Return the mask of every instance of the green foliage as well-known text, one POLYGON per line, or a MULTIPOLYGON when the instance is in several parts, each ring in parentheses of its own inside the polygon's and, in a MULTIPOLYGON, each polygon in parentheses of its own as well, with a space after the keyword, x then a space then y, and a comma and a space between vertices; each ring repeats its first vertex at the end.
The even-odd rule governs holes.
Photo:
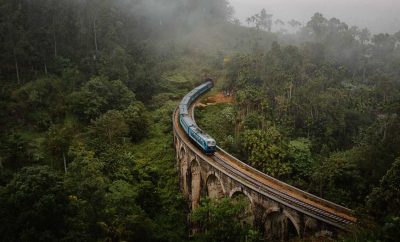
POLYGON ((131 140, 136 142, 139 141, 145 137, 148 133, 149 119, 145 106, 140 102, 135 102, 126 108, 123 112, 124 119, 126 124, 127 124, 129 129, 129 133, 131 140))
POLYGON ((44 145, 48 158, 52 161, 58 161, 58 167, 61 167, 61 165, 65 160, 68 153, 69 148, 72 141, 74 132, 72 126, 53 125, 48 129, 45 140, 43 145, 44 145))
POLYGON ((132 141, 137 142, 145 137, 148 132, 148 119, 145 107, 141 102, 137 102, 122 111, 110 110, 103 114, 95 120, 92 120, 91 124, 88 128, 87 134, 90 139, 88 142, 89 143, 98 150, 102 150, 107 147, 115 145, 120 145, 132 141))
MULTIPOLYGON (((259 169, 270 174, 274 173, 288 182, 333 201, 365 211, 365 201, 367 196, 399 155, 398 138, 399 122, 398 96, 399 86, 397 81, 399 74, 391 65, 397 62, 400 51, 393 44, 397 36, 381 34, 374 36, 370 45, 366 48, 370 35, 368 31, 349 26, 337 19, 326 19, 322 14, 316 13, 297 36, 309 40, 301 45, 285 46, 273 42, 269 50, 259 50, 252 53, 242 53, 231 56, 224 61, 224 89, 234 92, 236 102, 234 106, 236 120, 234 133, 229 132, 219 134, 223 139, 217 141, 222 147, 235 150, 238 155, 259 169), (270 132, 271 126, 280 131, 279 140, 274 132, 270 132), (241 137, 240 141, 235 137, 241 137)), ((261 20, 258 14, 253 20, 261 20)))
POLYGON ((120 81, 109 81, 105 76, 93 78, 83 86, 80 90, 73 93, 69 96, 69 101, 71 109, 82 121, 89 121, 98 117, 103 113, 113 109, 122 110, 126 108, 135 101, 135 95, 120 81))
MULTIPOLYGON (((188 1, 169 0, 139 1, 106 0, 50 1, 5 0, 0 3, 0 171, 0 213, 2 239, 9 241, 63 240, 68 241, 180 241, 185 239, 186 229, 185 201, 177 190, 179 186, 171 141, 171 115, 180 97, 206 76, 216 77, 219 86, 235 95, 236 104, 207 107, 198 113, 200 126, 217 139, 218 144, 264 171, 337 202, 363 210, 364 200, 369 195, 368 209, 382 225, 360 238, 393 241, 397 238, 398 225, 396 172, 400 147, 399 68, 400 58, 399 33, 371 35, 368 30, 349 26, 337 18, 327 19, 317 12, 305 27, 287 38, 283 34, 267 33, 261 29, 271 30, 272 18, 265 10, 249 19, 256 25, 257 30, 230 23, 233 12, 226 0, 188 1), (64 177, 53 170, 64 171, 64 160, 67 172, 64 177), (47 167, 24 167, 42 164, 51 165, 47 167)), ((243 216, 243 209, 235 203, 206 201, 201 218, 205 233, 195 238, 201 240, 256 240, 260 234, 249 229, 237 220, 243 216), (223 222, 219 229, 213 214, 226 215, 233 223, 223 222)))
POLYGON ((11 108, 12 111, 19 122, 28 123, 41 131, 45 130, 53 123, 58 121, 63 118, 66 108, 64 99, 65 95, 64 88, 60 79, 53 77, 48 77, 35 80, 24 85, 12 93, 12 98, 14 102, 11 108), (35 110, 35 112, 31 112, 31 110, 35 110))
POLYGON ((379 227, 375 224, 373 224, 363 221, 361 225, 351 231, 351 234, 349 234, 343 238, 340 238, 339 241, 349 242, 375 241, 382 241, 395 242, 398 240, 399 236, 400 221, 399 217, 391 216, 386 218, 381 227, 379 227))
POLYGON ((2 152, 2 162, 4 166, 8 169, 18 169, 26 165, 32 165, 37 164, 43 162, 46 157, 46 153, 44 147, 44 143, 45 139, 36 133, 26 132, 20 132, 16 133, 13 133, 3 138, 1 150, 2 152))
POLYGON ((277 177, 282 177, 287 175, 291 173, 291 168, 289 164, 286 159, 286 145, 281 134, 275 127, 271 126, 266 131, 260 130, 249 130, 244 132, 242 142, 248 156, 248 160, 249 164, 262 171, 272 176, 277 177))
POLYGON ((100 160, 95 156, 94 152, 86 150, 82 145, 71 148, 70 155, 73 159, 69 167, 69 171, 65 179, 65 186, 70 193, 78 198, 86 201, 93 214, 97 214, 100 209, 104 204, 104 197, 109 181, 102 173, 105 163, 100 160))
POLYGON ((116 47, 116 48, 112 50, 110 54, 104 55, 102 55, 99 61, 100 63, 99 73, 100 75, 109 77, 111 79, 116 80, 120 80, 125 83, 126 83, 129 77, 129 71, 127 65, 129 62, 129 55, 127 55, 126 50, 120 47, 116 47))
POLYGON ((224 198, 220 200, 212 201, 209 197, 201 200, 200 206, 192 212, 191 218, 193 223, 201 230, 194 235, 195 241, 258 241, 259 236, 245 220, 248 217, 247 210, 248 205, 245 199, 236 199, 224 198))
POLYGON ((313 188, 319 195, 325 197, 330 200, 346 206, 355 206, 363 200, 362 194, 365 190, 365 185, 359 170, 356 165, 357 154, 357 150, 348 150, 350 151, 332 153, 329 158, 325 160, 317 167, 312 176, 313 188))
POLYGON ((129 128, 125 121, 124 117, 122 112, 113 110, 110 110, 92 122, 91 126, 88 129, 88 134, 91 139, 90 143, 91 142, 96 146, 100 146, 100 147, 109 145, 118 144, 122 144, 127 139, 129 132, 129 128))
POLYGON ((2 240, 11 241, 56 241, 60 239, 64 236, 68 229, 64 220, 67 212, 68 205, 68 201, 63 187, 62 178, 48 167, 44 166, 39 166, 35 167, 25 167, 15 174, 12 180, 4 187, 0 187, 0 223, 1 221, 0 232, 2 235, 2 240))
MULTIPOLYGON (((378 217, 385 217, 389 215, 398 217, 400 216, 399 212, 400 204, 400 158, 397 158, 391 167, 383 177, 381 181, 379 186, 375 188, 369 196, 368 207, 371 213, 378 217)), ((399 225, 397 221, 397 225, 399 225)))
POLYGON ((293 180, 295 184, 301 187, 305 187, 305 185, 309 179, 312 174, 314 166, 314 162, 311 151, 311 144, 310 140, 304 138, 300 138, 295 140, 290 141, 288 145, 287 150, 289 161, 292 168, 292 174, 291 180, 293 180))
POLYGON ((109 187, 109 191, 106 195, 106 216, 112 218, 110 224, 103 223, 99 223, 106 235, 106 239, 113 240, 138 241, 152 241, 153 236, 152 231, 154 226, 153 222, 149 219, 140 207, 136 205, 137 194, 136 187, 124 181, 116 180, 109 187))
POLYGON ((235 120, 233 107, 231 105, 221 104, 219 105, 207 106, 204 111, 199 112, 196 108, 195 114, 196 118, 196 122, 198 122, 200 127, 201 127, 205 130, 212 136, 219 141, 223 143, 226 136, 226 134, 230 134, 234 133, 234 126, 235 120))

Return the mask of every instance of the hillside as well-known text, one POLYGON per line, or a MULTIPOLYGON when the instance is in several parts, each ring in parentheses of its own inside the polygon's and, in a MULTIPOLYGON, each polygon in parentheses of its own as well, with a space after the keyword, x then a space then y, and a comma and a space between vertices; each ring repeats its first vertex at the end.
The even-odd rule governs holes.
POLYGON ((372 35, 368 31, 349 26, 337 19, 326 19, 317 12, 306 25, 291 34, 270 31, 266 15, 256 14, 248 28, 234 20, 231 7, 223 0, 189 1, 171 0, 69 0, 51 1, 5 0, 0 3, 0 222, 0 241, 215 241, 218 235, 235 234, 230 241, 263 240, 263 231, 242 223, 246 205, 229 199, 218 202, 205 199, 199 211, 190 211, 179 189, 179 181, 172 141, 171 116, 181 97, 206 78, 211 76, 217 84, 211 95, 223 91, 232 93, 234 101, 208 106, 196 111, 199 125, 214 137, 220 145, 262 171, 311 192, 356 210, 363 223, 344 239, 351 241, 354 237, 392 241, 398 236, 399 214, 398 168, 400 160, 400 71, 400 33, 372 35), (213 214, 220 215, 232 226, 224 227, 206 223, 213 214), (193 237, 189 237, 188 216, 203 225, 193 237))

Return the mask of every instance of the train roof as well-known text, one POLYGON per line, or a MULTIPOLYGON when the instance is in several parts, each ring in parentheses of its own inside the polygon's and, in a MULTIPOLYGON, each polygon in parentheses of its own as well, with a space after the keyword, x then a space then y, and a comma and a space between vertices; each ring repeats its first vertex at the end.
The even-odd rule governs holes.
POLYGON ((207 140, 214 140, 213 138, 202 130, 196 125, 195 125, 190 128, 194 129, 195 132, 204 139, 207 140))
POLYGON ((210 81, 208 81, 204 83, 191 90, 191 91, 184 96, 180 103, 182 105, 189 105, 190 98, 194 95, 200 90, 209 85, 213 83, 210 81))
POLYGON ((189 127, 191 126, 195 126, 197 127, 195 123, 193 121, 189 116, 183 116, 182 118, 184 123, 189 127))
POLYGON ((179 114, 182 115, 188 115, 188 113, 189 115, 188 110, 186 105, 180 105, 179 108, 179 114))
POLYGON ((209 81, 207 82, 206 82, 195 88, 194 90, 199 90, 205 87, 206 86, 210 85, 211 82, 209 81))
POLYGON ((191 97, 186 95, 181 101, 181 104, 186 104, 187 105, 190 99, 190 98, 191 97))

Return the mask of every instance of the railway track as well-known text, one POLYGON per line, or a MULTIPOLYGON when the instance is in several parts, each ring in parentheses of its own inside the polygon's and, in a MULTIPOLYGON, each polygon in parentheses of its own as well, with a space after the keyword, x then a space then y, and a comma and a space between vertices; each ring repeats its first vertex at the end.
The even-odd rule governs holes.
MULTIPOLYGON (((253 190, 277 202, 300 212, 316 219, 345 230, 348 230, 350 225, 354 224, 357 221, 351 210, 318 197, 296 188, 267 175, 244 163, 231 155, 219 147, 214 155, 208 156, 204 154, 195 146, 191 143, 179 125, 177 111, 174 114, 174 129, 185 142, 194 151, 210 164, 230 177, 253 190)), ((190 106, 189 113, 194 121, 194 111, 195 103, 190 106)))

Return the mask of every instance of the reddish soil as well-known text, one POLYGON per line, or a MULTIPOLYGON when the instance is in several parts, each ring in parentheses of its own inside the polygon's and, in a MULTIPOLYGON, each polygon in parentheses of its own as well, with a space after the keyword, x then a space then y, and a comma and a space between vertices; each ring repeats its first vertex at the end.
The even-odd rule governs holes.
POLYGON ((201 102, 196 105, 199 106, 203 106, 214 105, 222 103, 232 103, 234 102, 234 98, 231 94, 230 96, 224 95, 223 91, 216 94, 217 95, 207 97, 207 98, 200 101, 201 102))

